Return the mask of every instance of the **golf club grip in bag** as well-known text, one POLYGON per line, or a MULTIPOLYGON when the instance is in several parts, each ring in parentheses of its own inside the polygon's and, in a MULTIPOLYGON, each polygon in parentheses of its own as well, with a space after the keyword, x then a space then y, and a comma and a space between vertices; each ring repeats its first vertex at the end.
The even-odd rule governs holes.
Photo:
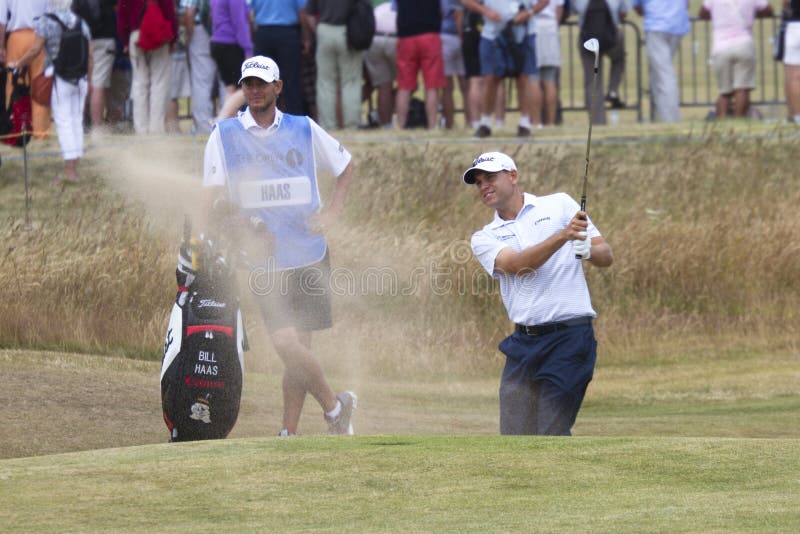
POLYGON ((188 287, 181 287, 171 313, 165 341, 161 373, 161 389, 163 416, 172 441, 187 441, 225 438, 233 428, 238 417, 243 379, 244 353, 247 344, 233 276, 211 275, 201 267, 188 287))

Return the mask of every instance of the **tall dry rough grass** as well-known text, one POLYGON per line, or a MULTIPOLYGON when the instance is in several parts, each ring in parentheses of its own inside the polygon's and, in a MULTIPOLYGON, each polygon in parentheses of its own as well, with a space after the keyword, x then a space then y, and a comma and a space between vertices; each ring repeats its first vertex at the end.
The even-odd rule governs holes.
MULTIPOLYGON (((696 140, 597 145, 593 146, 587 210, 614 249, 616 263, 608 270, 587 269, 604 362, 623 361, 656 346, 705 337, 740 339, 743 333, 776 343, 793 343, 786 329, 797 323, 800 277, 798 206, 800 195, 795 169, 796 139, 740 139, 712 133, 696 140)), ((541 195, 563 190, 578 197, 585 148, 582 144, 469 145, 434 143, 351 145, 358 169, 343 222, 329 235, 337 289, 334 301, 337 325, 316 338, 320 354, 331 367, 356 368, 360 374, 414 375, 483 373, 500 365, 496 345, 510 330, 496 285, 471 256, 468 238, 493 215, 478 200, 473 189, 460 183, 460 175, 480 150, 499 149, 509 152, 518 163, 524 189, 541 195)), ((167 314, 174 295, 173 274, 177 229, 156 228, 146 206, 123 200, 100 178, 97 191, 73 200, 74 206, 51 213, 36 213, 38 228, 26 233, 2 205, 12 224, 2 232, 8 247, 0 260, 0 299, 7 304, 0 312, 0 344, 159 357, 167 314)), ((276 361, 262 347, 258 342, 254 361, 276 361)), ((261 341, 260 320, 252 313, 247 321, 261 341)), ((244 272, 242 287, 246 312, 252 309, 244 272)), ((8 184, 4 184, 0 197, 9 200, 8 184)))

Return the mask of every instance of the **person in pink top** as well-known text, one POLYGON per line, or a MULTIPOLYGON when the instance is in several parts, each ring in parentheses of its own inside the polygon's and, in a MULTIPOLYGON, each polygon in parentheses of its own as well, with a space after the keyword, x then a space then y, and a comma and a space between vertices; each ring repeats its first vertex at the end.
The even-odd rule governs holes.
POLYGON ((750 109, 749 92, 756 87, 756 53, 752 30, 753 22, 756 17, 768 17, 774 14, 767 0, 703 0, 699 13, 700 18, 711 20, 712 31, 712 58, 717 80, 719 94, 716 106, 716 117, 721 118, 728 116, 732 102, 735 116, 746 117, 750 109))

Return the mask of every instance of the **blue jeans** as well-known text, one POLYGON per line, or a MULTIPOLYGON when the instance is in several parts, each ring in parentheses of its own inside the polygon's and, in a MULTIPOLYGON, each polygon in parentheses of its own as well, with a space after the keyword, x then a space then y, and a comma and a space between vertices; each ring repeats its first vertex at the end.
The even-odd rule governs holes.
POLYGON ((500 433, 515 435, 571 435, 571 430, 583 400, 588 385, 592 378, 596 360, 596 343, 592 324, 566 327, 541 336, 530 336, 516 332, 501 342, 499 348, 507 357, 502 375, 499 394, 500 400, 500 433))

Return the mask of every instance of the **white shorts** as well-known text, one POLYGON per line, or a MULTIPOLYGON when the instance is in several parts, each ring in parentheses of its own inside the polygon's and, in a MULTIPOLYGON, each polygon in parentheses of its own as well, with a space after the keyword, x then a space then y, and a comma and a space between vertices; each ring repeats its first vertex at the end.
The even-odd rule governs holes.
POLYGON ((465 66, 460 42, 457 35, 441 33, 443 61, 444 65, 444 73, 446 77, 453 76, 465 76, 465 66))
POLYGON ((800 65, 800 22, 791 22, 787 24, 785 39, 785 49, 783 63, 786 65, 800 65))
POLYGON ((170 97, 174 99, 177 98, 186 98, 191 96, 191 83, 188 63, 185 51, 181 51, 172 54, 172 86, 170 92, 170 97))
POLYGON ((558 67, 561 65, 560 42, 559 34, 557 29, 554 31, 548 28, 544 28, 536 32, 535 37, 537 67, 558 67))
POLYGON ((396 59, 397 37, 376 34, 370 47, 364 55, 364 60, 370 80, 371 84, 376 87, 385 83, 392 82, 396 79, 396 59))
POLYGON ((718 87, 719 95, 730 95, 734 90, 747 89, 754 89, 756 85, 756 56, 755 45, 751 40, 720 50, 713 55, 713 61, 718 87))
POLYGON ((92 80, 92 86, 100 88, 111 88, 112 72, 116 56, 116 44, 115 39, 111 38, 92 39, 92 57, 93 61, 92 80))

